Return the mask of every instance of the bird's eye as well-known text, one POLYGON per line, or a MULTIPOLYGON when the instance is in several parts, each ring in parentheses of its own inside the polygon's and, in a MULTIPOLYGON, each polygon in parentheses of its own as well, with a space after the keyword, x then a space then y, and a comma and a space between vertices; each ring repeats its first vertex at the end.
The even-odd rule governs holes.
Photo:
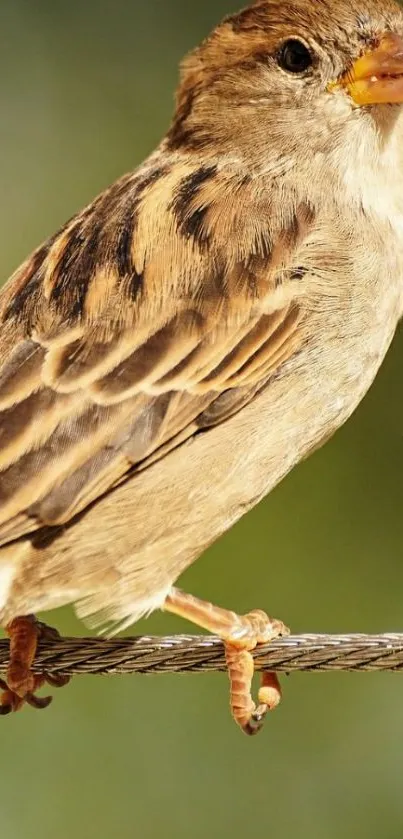
POLYGON ((280 67, 290 73, 297 74, 301 74, 307 71, 312 66, 313 62, 311 53, 306 45, 302 42, 296 39, 288 39, 281 47, 277 57, 277 60, 280 67))

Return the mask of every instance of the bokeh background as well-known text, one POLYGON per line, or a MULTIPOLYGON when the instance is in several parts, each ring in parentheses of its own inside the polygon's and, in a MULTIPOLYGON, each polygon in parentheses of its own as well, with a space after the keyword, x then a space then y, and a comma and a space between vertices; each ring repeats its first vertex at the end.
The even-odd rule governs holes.
MULTIPOLYGON (((268 721, 263 733, 253 741, 243 737, 230 720, 225 675, 77 678, 43 715, 31 709, 0 721, 0 832, 6 839, 103 839, 217 837, 274 836, 278 839, 401 839, 403 828, 403 677, 395 674, 346 674, 296 675, 285 679, 284 704, 268 721)), ((0 270, 5 279, 30 250, 116 177, 138 164, 163 135, 171 114, 178 61, 226 13, 234 10, 235 0, 39 0, 0 0, 0 270)), ((300 467, 182 577, 183 588, 243 612, 258 605, 283 618, 297 632, 373 632, 403 629, 403 523, 401 505, 403 482, 402 336, 397 337, 375 385, 350 422, 325 447, 300 467)), ((156 615, 136 627, 135 632, 164 633, 189 630, 189 626, 169 616, 156 615)), ((46 616, 65 634, 86 634, 70 609, 46 616)))

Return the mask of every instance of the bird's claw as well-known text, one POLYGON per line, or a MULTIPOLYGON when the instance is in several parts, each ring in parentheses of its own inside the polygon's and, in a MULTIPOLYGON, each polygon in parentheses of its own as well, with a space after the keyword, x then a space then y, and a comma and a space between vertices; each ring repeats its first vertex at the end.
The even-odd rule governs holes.
POLYGON ((70 677, 63 674, 34 673, 31 668, 36 652, 39 639, 46 638, 56 638, 60 636, 56 630, 36 620, 34 616, 30 615, 14 619, 6 628, 10 638, 10 659, 6 679, 0 679, 0 715, 5 715, 20 710, 25 703, 37 709, 44 709, 52 702, 52 696, 38 697, 35 693, 47 682, 54 687, 61 687, 69 683, 70 677))
POLYGON ((262 672, 257 706, 252 698, 251 691, 255 665, 252 652, 258 644, 265 644, 279 637, 289 635, 289 630, 281 621, 269 618, 265 612, 259 609, 251 611, 246 615, 240 615, 201 600, 172 587, 164 605, 166 610, 186 618, 221 637, 224 643, 227 667, 230 683, 231 709, 234 719, 244 732, 249 735, 256 735, 262 727, 267 712, 277 707, 281 698, 281 688, 277 675, 273 672, 262 672))

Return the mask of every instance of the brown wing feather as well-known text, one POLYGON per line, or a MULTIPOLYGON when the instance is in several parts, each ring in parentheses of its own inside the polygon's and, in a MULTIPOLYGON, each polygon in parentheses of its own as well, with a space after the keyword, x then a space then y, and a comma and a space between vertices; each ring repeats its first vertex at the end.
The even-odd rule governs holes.
POLYGON ((137 173, 122 179, 40 248, 13 277, 1 296, 0 366, 0 545, 43 527, 63 524, 119 482, 158 459, 196 433, 222 422, 246 404, 298 347, 302 284, 294 284, 290 273, 303 241, 309 219, 306 208, 298 208, 285 237, 258 228, 246 213, 241 247, 229 252, 231 213, 227 209, 225 226, 217 197, 222 193, 228 202, 227 174, 213 167, 167 166, 157 158, 137 173))

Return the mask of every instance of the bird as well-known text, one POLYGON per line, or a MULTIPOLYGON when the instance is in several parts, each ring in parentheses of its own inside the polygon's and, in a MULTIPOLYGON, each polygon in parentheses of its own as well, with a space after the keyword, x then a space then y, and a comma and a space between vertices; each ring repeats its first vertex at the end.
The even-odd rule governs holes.
POLYGON ((0 623, 10 637, 10 661, 0 702, 3 715, 29 704, 43 708, 50 700, 35 693, 52 676, 32 672, 38 642, 49 630, 34 615, 70 603, 88 624, 116 630, 161 607, 221 636, 225 646, 233 717, 246 734, 255 734, 280 699, 281 689, 275 673, 264 673, 256 703, 251 692, 254 647, 289 631, 285 625, 259 608, 245 615, 207 603, 177 588, 179 575, 298 464, 326 441, 348 419, 370 387, 385 356, 403 311, 403 12, 393 0, 261 0, 225 18, 183 61, 173 119, 163 140, 142 165, 113 184, 46 241, 15 272, 0 293, 0 623))

